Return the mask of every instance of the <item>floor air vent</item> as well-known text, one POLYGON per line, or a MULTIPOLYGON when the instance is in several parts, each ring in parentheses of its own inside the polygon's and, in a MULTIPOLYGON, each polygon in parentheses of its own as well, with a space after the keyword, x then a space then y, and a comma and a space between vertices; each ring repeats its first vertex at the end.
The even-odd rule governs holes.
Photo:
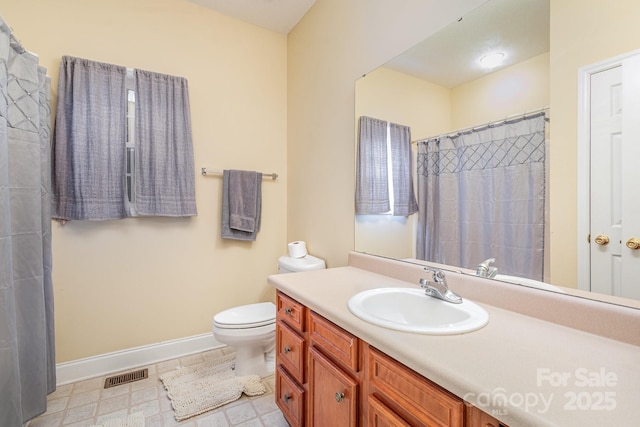
POLYGON ((109 388, 114 387, 119 385, 136 381, 148 378, 148 368, 135 371, 114 376, 106 378, 104 388, 109 388))

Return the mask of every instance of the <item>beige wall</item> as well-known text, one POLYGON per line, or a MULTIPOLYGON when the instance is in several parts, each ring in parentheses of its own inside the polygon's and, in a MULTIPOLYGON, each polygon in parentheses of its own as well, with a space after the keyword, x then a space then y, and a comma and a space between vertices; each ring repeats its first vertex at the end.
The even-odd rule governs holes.
POLYGON ((432 83, 385 67, 379 67, 372 71, 355 82, 355 119, 363 115, 378 118, 411 127, 411 134, 412 140, 422 139, 433 135, 451 130, 452 97, 450 89, 432 83))
POLYGON ((576 248, 578 244, 585 244, 587 236, 577 236, 576 219, 578 215, 588 215, 588 212, 577 212, 576 204, 577 168, 577 127, 578 70, 582 67, 640 48, 640 2, 633 0, 616 0, 603 2, 598 0, 551 0, 550 102, 552 113, 551 132, 553 136, 550 150, 551 160, 550 164, 551 182, 563 184, 551 186, 550 197, 551 221, 551 278, 553 283, 575 287, 577 283, 577 261, 576 248))
POLYGON ((478 125, 503 118, 507 116, 541 108, 549 105, 549 52, 529 59, 486 76, 456 87, 452 89, 451 112, 452 130, 478 125))
POLYGON ((57 359, 61 362, 152 343, 210 332, 213 315, 218 311, 239 304, 273 300, 274 292, 266 283, 267 275, 277 272, 277 258, 286 252, 286 60, 286 37, 224 16, 186 1, 176 0, 63 0, 3 0, 0 12, 27 48, 37 53, 53 79, 53 94, 55 98, 60 57, 64 54, 185 77, 189 80, 195 158, 198 216, 191 219, 151 218, 101 222, 72 221, 63 226, 53 222, 53 258, 57 359), (198 172, 202 166, 278 172, 278 181, 264 180, 262 228, 255 243, 224 241, 219 238, 222 177, 202 177, 198 172))

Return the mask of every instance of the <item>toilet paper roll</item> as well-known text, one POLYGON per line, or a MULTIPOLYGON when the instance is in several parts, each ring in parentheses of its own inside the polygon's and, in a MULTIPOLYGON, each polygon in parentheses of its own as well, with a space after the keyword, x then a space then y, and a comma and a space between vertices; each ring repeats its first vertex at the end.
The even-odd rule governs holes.
POLYGON ((300 258, 305 257, 308 253, 307 254, 306 243, 303 241, 296 241, 288 243, 288 248, 289 256, 293 258, 300 258))

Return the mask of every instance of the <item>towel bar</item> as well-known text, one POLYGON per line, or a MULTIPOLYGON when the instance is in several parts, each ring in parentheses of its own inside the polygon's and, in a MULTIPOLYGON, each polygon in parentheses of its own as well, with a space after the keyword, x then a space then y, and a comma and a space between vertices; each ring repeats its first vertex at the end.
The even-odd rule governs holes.
MULTIPOLYGON (((224 173, 222 172, 224 171, 215 169, 209 170, 205 167, 201 167, 201 172, 203 176, 207 176, 209 174, 213 174, 220 175, 224 173)), ((262 173, 263 177, 265 176, 269 176, 273 179, 271 180, 275 180, 279 177, 277 173, 262 173)))

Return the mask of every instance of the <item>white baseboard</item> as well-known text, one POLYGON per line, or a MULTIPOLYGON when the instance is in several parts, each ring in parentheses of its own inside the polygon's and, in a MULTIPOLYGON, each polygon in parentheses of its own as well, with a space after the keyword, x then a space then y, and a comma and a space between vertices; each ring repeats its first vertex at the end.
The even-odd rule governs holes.
POLYGON ((218 348, 225 345, 215 340, 211 333, 199 335, 123 350, 90 357, 56 364, 57 386, 78 381, 127 370, 171 359, 218 348))

